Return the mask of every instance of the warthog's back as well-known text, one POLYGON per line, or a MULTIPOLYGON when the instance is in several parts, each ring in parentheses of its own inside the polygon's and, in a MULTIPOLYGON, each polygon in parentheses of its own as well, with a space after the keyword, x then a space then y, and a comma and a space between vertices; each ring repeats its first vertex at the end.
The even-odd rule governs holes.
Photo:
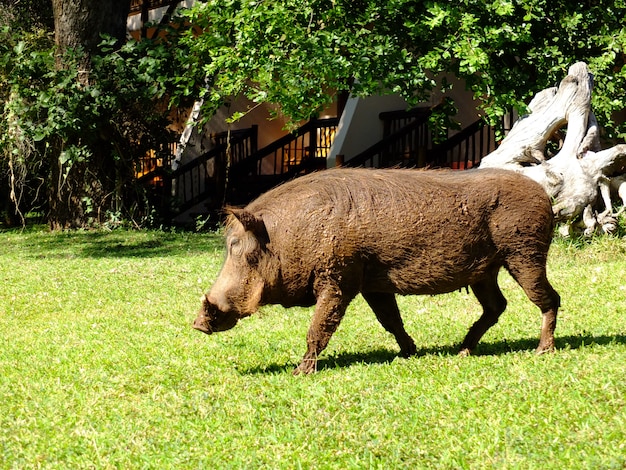
POLYGON ((341 169, 322 172, 300 178, 269 192, 248 206, 249 210, 263 216, 274 245, 279 248, 284 269, 311 269, 340 261, 361 263, 363 271, 363 291, 371 289, 408 293, 437 293, 449 291, 473 283, 493 264, 502 265, 509 252, 516 250, 528 251, 530 255, 548 252, 553 226, 550 202, 543 189, 529 178, 505 170, 441 171, 341 169))

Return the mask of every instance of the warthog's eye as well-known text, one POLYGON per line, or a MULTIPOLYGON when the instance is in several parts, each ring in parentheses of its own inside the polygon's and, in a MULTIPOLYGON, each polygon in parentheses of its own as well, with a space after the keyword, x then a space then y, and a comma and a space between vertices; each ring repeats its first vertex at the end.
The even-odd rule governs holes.
POLYGON ((242 254, 243 248, 243 244, 241 240, 241 239, 234 237, 229 241, 229 250, 232 255, 239 256, 242 254))

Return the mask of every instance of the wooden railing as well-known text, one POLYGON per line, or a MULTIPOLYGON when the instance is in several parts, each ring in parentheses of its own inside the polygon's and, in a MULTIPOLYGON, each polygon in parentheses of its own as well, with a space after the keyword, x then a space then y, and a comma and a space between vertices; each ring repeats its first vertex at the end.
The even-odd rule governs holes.
POLYGON ((171 0, 131 0, 130 5, 130 14, 141 12, 143 7, 150 10, 165 6, 169 6, 174 2, 171 0))
POLYGON ((481 158, 495 149, 496 145, 494 132, 492 128, 486 124, 484 120, 481 119, 476 121, 458 133, 452 136, 442 143, 435 146, 427 152, 427 159, 431 167, 448 167, 454 169, 468 169, 479 165, 481 158))
POLYGON ((322 159, 324 163, 329 153, 338 123, 338 118, 328 118, 330 119, 311 120, 292 133, 287 134, 258 151, 237 167, 233 166, 231 173, 240 176, 280 175, 290 173, 303 166, 307 167, 314 163, 320 163, 322 159))
MULTIPOLYGON (((448 167, 454 169, 468 169, 479 165, 481 158, 494 150, 498 145, 494 129, 481 118, 440 144, 433 144, 431 135, 427 123, 430 112, 422 109, 413 112, 413 118, 409 117, 405 118, 410 112, 381 113, 380 117, 393 123, 385 125, 385 129, 392 131, 376 144, 354 157, 345 162, 343 166, 358 167, 428 167, 433 168, 448 167)), ((513 115, 507 115, 502 120, 502 128, 505 135, 509 131, 513 121, 513 115)))
POLYGON ((224 189, 228 180, 227 170, 230 165, 237 165, 241 164, 257 151, 258 127, 254 125, 250 128, 218 134, 213 137, 215 144, 212 149, 189 162, 178 167, 169 174, 176 212, 182 213, 200 202, 206 201, 210 206, 220 207, 224 202, 225 196, 224 189))
POLYGON ((223 132, 210 136, 216 146, 227 146, 230 141, 230 148, 227 148, 230 159, 230 165, 237 165, 256 153, 258 149, 258 126, 253 124, 250 128, 240 129, 223 132))
POLYGON ((136 169, 136 177, 141 180, 145 180, 148 179, 156 173, 160 173, 163 168, 170 169, 172 160, 176 152, 177 144, 175 141, 162 146, 160 149, 150 151, 138 161, 136 169))
MULTIPOLYGON (((164 149, 143 159, 138 174, 140 181, 146 182, 162 196, 164 202, 175 207, 173 215, 183 212, 202 202, 211 210, 218 211, 224 203, 245 204, 270 188, 295 176, 326 167, 326 162, 339 120, 333 118, 310 121, 295 131, 282 137, 264 148, 257 150, 258 134, 257 127, 213 135, 214 147, 203 155, 172 170, 171 160, 175 147, 164 149)), ((344 163, 345 166, 382 167, 449 167, 455 169, 464 169, 477 166, 484 155, 495 149, 497 145, 493 129, 480 119, 441 144, 433 145, 427 123, 429 113, 420 110, 403 126, 393 124, 389 125, 389 135, 366 151, 344 163)), ((385 114, 384 118, 388 121, 397 120, 395 115, 385 114)))
POLYGON ((170 170, 161 166, 152 176, 164 180, 160 187, 170 193, 176 213, 182 213, 203 202, 210 210, 219 210, 225 203, 236 204, 245 204, 271 187, 297 175, 325 167, 327 158, 338 123, 337 118, 310 121, 292 133, 286 135, 262 149, 257 149, 258 135, 257 125, 247 129, 221 133, 213 136, 214 145, 212 149, 191 161, 170 170))
MULTIPOLYGON (((479 119, 442 143, 433 147, 428 153, 428 159, 433 167, 448 167, 462 170, 478 166, 482 158, 496 149, 499 144, 496 135, 495 129, 487 124, 483 119, 479 119)), ((504 137, 509 132, 517 117, 516 111, 511 111, 501 118, 500 128, 504 137)))
POLYGON ((403 128, 416 119, 422 121, 430 116, 432 111, 429 107, 419 107, 406 110, 400 110, 384 112, 379 113, 379 117, 383 124, 383 138, 387 137, 403 128))
MULTIPOLYGON (((430 111, 421 110, 419 113, 415 113, 405 125, 392 132, 381 140, 361 153, 345 162, 343 166, 356 167, 390 167, 394 166, 401 167, 423 167, 426 163, 426 154, 431 145, 431 136, 428 127, 428 119, 430 111)), ((389 117, 389 113, 383 113, 380 118, 389 117)), ((389 131, 393 129, 389 124, 389 131)))
POLYGON ((226 200, 233 204, 245 204, 272 187, 288 180, 300 174, 326 168, 326 160, 329 154, 339 120, 338 118, 328 118, 309 121, 295 131, 284 136, 258 151, 239 164, 230 166, 229 177, 226 200))

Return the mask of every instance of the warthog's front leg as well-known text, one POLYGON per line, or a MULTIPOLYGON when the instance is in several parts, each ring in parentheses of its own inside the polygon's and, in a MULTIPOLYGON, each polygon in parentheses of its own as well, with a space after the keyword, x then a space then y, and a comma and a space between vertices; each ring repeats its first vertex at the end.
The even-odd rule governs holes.
POLYGON ((332 335, 336 330, 344 315, 347 307, 353 296, 347 298, 343 296, 341 290, 334 286, 328 286, 318 296, 314 315, 311 322, 307 335, 307 350, 300 364, 294 371, 294 375, 315 373, 317 369, 317 359, 319 355, 326 347, 332 335))

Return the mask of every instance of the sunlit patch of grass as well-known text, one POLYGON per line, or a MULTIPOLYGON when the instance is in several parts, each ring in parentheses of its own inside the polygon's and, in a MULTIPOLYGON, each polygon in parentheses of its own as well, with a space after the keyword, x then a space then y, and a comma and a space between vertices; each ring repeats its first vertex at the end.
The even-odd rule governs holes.
POLYGON ((624 468, 626 459, 626 239, 606 237, 580 244, 557 239, 550 254, 549 277, 564 301, 557 329, 557 353, 538 356, 532 354, 539 338, 540 314, 506 272, 499 279, 509 305, 498 324, 487 333, 473 357, 457 357, 456 349, 481 309, 472 295, 463 291, 441 296, 403 297, 398 299, 408 332, 414 337, 419 355, 408 359, 397 358, 398 347, 360 297, 351 304, 345 318, 320 359, 317 375, 295 378, 290 373, 305 351, 305 338, 312 309, 267 306, 226 333, 206 336, 190 328, 202 293, 213 283, 223 260, 222 241, 219 235, 159 232, 78 232, 55 234, 39 231, 0 232, 0 419, 0 468, 549 468, 624 468))

